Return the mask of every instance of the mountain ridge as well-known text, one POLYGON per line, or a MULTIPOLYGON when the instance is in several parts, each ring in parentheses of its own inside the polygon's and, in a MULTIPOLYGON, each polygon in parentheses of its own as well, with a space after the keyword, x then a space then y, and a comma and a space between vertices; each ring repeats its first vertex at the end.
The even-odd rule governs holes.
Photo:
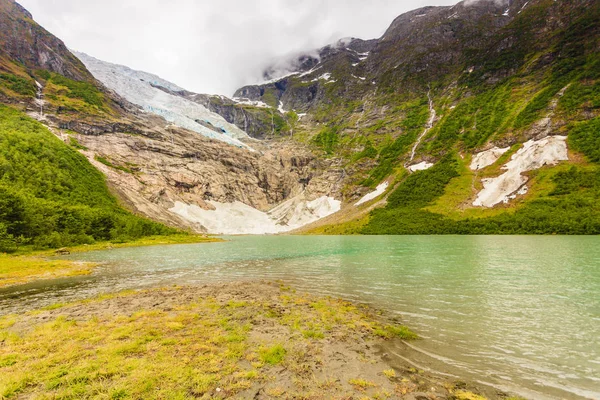
MULTIPOLYGON (((277 217, 276 225, 304 219, 299 214, 311 204, 341 204, 341 210, 332 216, 322 215, 317 208, 308 211, 326 219, 316 223, 319 233, 592 233, 600 231, 600 212, 595 201, 598 197, 596 124, 599 113, 598 88, 599 75, 598 48, 600 6, 593 1, 558 2, 547 0, 462 2, 450 7, 426 7, 398 16, 379 40, 347 38, 291 60, 286 59, 265 70, 264 78, 273 82, 240 88, 232 98, 193 93, 167 82, 150 82, 137 106, 125 99, 133 93, 123 86, 113 93, 105 76, 102 83, 90 77, 79 83, 50 70, 24 69, 8 58, 2 69, 12 74, 0 87, 8 102, 47 124, 65 141, 76 140, 90 161, 107 176, 109 183, 131 209, 160 221, 201 231, 232 204, 277 217), (244 139, 256 153, 201 137, 193 130, 170 126, 160 115, 152 116, 143 107, 152 96, 163 96, 219 114, 232 130, 241 129, 254 139, 244 139), (574 176, 572 186, 564 187, 565 176, 574 176), (39 110, 40 101, 47 102, 44 116, 39 110), (276 75, 291 66, 284 78, 276 75)), ((199 130, 220 136, 225 126, 202 118, 191 118, 199 130)))

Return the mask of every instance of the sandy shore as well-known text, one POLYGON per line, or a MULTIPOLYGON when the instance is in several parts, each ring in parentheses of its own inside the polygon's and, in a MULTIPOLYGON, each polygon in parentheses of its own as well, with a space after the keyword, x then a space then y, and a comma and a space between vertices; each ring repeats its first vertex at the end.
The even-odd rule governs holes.
POLYGON ((404 340, 413 338, 414 334, 401 324, 372 309, 339 300, 298 293, 282 284, 259 282, 244 282, 196 287, 177 287, 120 293, 65 305, 58 305, 19 316, 0 317, 0 398, 148 398, 333 399, 474 399, 507 397, 487 388, 481 388, 424 372, 385 351, 391 345, 400 349, 404 340))

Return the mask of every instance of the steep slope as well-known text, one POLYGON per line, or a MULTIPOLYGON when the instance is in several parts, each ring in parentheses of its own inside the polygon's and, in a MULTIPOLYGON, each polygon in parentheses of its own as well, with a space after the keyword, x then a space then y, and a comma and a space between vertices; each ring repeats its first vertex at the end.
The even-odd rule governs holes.
POLYGON ((597 136, 599 66, 600 5, 594 1, 559 2, 546 0, 520 1, 464 1, 452 7, 427 7, 399 16, 381 38, 369 43, 367 52, 360 54, 338 45, 333 59, 316 60, 307 72, 303 66, 272 82, 240 89, 238 93, 258 102, 270 98, 293 111, 307 113, 297 128, 297 139, 313 145, 328 157, 340 159, 349 178, 343 192, 347 209, 382 182, 396 182, 385 195, 391 195, 387 213, 370 213, 368 203, 363 213, 343 212, 353 217, 346 227, 319 228, 319 232, 410 233, 511 233, 598 233, 600 219, 595 182, 598 143, 597 136), (568 192, 560 188, 567 170, 577 178, 568 192), (424 186, 430 189, 412 197, 395 193, 424 186), (472 159, 489 159, 482 167, 469 168, 472 159), (495 157, 493 149, 505 149, 495 157), (568 209, 561 216, 557 209, 568 209))
POLYGON ((174 92, 183 92, 183 89, 155 75, 140 71, 136 71, 124 66, 113 64, 98 60, 83 53, 78 52, 74 54, 81 60, 94 76, 110 89, 129 101, 141 107, 146 111, 163 117, 169 122, 178 126, 201 134, 207 137, 240 147, 248 147, 239 139, 245 139, 249 136, 236 126, 229 123, 217 114, 211 112, 201 105, 176 94, 174 92))
POLYGON ((175 231, 164 226, 135 216, 122 209, 108 190, 103 176, 82 155, 59 140, 41 124, 10 108, 0 104, 0 252, 13 251, 19 246, 32 246, 36 248, 59 247, 105 240, 125 241, 146 236, 174 233, 175 231))
POLYGON ((16 2, 5 0, 0 3, 0 29, 2 33, 0 37, 0 57, 6 62, 15 61, 31 71, 40 69, 59 74, 67 78, 78 81, 89 81, 93 78, 83 65, 66 47, 62 41, 51 34, 34 22, 31 14, 16 2))
MULTIPOLYGON (((331 160, 320 160, 305 146, 295 143, 266 143, 250 141, 253 150, 237 139, 250 140, 244 132, 202 106, 197 96, 155 76, 87 58, 104 82, 97 81, 81 62, 68 51, 62 42, 39 27, 27 12, 12 0, 0 0, 0 16, 5 22, 0 28, 4 43, 0 65, 0 101, 46 125, 67 147, 65 153, 78 152, 106 176, 110 188, 129 209, 169 225, 210 233, 252 233, 281 232, 318 219, 325 213, 335 212, 340 203, 333 199, 338 196, 344 180, 343 171, 331 160), (222 210, 230 210, 236 215, 247 215, 217 229, 223 217, 222 210), (253 216, 264 222, 257 228, 253 216), (276 206, 277 214, 266 214, 276 206), (48 63, 48 54, 52 54, 52 62, 48 63), (35 55, 28 58, 18 54, 35 55)), ((77 221, 79 238, 91 239, 87 223, 77 221)), ((271 132, 275 119, 272 109, 253 107, 262 110, 256 115, 269 115, 271 132)), ((40 135, 32 135, 33 147, 46 140, 40 135)), ((6 180, 8 189, 26 193, 34 188, 16 189, 6 180)), ((13 156, 5 164, 7 171, 16 160, 13 156)), ((31 129, 40 125, 24 124, 23 129, 31 129)), ((31 169, 46 168, 41 164, 32 164, 31 169)), ((82 175, 92 174, 87 167, 82 169, 82 175)), ((93 220, 92 212, 80 215, 93 220)), ((3 156, 8 157, 10 148, 4 148, 3 156)), ((247 107, 234 102, 233 108, 247 107)))

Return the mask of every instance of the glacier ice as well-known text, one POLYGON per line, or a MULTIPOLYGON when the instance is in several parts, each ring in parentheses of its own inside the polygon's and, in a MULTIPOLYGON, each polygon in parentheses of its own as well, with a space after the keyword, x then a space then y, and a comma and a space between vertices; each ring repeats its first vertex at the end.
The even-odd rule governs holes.
POLYGON ((193 223, 200 223, 210 234, 249 235, 274 234, 286 232, 299 228, 335 213, 341 209, 341 202, 331 197, 324 196, 311 201, 306 200, 302 194, 281 204, 268 212, 263 212, 241 202, 225 203, 211 201, 207 202, 213 206, 215 210, 206 210, 192 204, 187 204, 178 201, 170 211, 193 223))
POLYGON ((106 86, 130 102, 141 107, 147 112, 161 116, 167 121, 177 126, 193 131, 210 138, 217 140, 242 148, 251 149, 239 140, 249 137, 246 133, 235 125, 229 123, 219 115, 210 111, 203 106, 190 100, 168 92, 180 92, 184 89, 155 75, 141 71, 137 71, 125 66, 110 63, 99 60, 80 52, 73 52, 95 77, 106 86), (214 126, 214 130, 205 125, 214 126))

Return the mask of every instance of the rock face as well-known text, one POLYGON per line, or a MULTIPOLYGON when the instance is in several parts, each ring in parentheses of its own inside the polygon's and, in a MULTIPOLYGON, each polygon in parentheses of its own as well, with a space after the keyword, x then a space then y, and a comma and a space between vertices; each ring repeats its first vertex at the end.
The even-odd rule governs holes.
POLYGON ((267 68, 263 74, 264 79, 271 81, 262 84, 245 86, 235 92, 234 97, 263 101, 273 106, 281 104, 286 109, 293 109, 304 113, 324 98, 325 86, 330 79, 318 79, 325 74, 335 72, 353 65, 357 65, 366 59, 370 51, 376 44, 376 40, 366 41, 354 38, 346 38, 308 54, 303 54, 291 59, 285 59, 267 68))
POLYGON ((280 111, 263 103, 254 103, 230 99, 224 96, 215 96, 191 93, 188 92, 184 95, 190 100, 202 105, 212 112, 220 115, 228 122, 235 125, 247 133, 250 137, 262 140, 277 134, 288 134, 286 127, 279 126, 274 122, 276 116, 279 121, 283 116, 280 111))
MULTIPOLYGON (((225 204, 241 203, 260 212, 267 212, 281 203, 300 195, 310 200, 328 196, 340 198, 344 179, 343 170, 335 165, 333 161, 322 161, 301 146, 284 143, 258 147, 260 151, 252 152, 209 139, 182 129, 147 128, 141 134, 107 133, 101 136, 87 135, 77 135, 76 140, 87 149, 84 153, 92 163, 106 175, 111 186, 131 209, 158 221, 203 232, 214 233, 198 222, 198 218, 186 218, 186 214, 171 211, 178 203, 194 206, 207 211, 215 210, 214 203, 225 204)), ((158 121, 149 120, 144 123, 151 125, 158 121)), ((234 233, 251 233, 240 230, 234 233)))
POLYGON ((68 78, 80 81, 93 81, 92 77, 81 62, 68 50, 62 41, 34 22, 31 14, 20 5, 13 0, 1 0, 0 5, 0 56, 20 63, 30 70, 43 69, 60 74, 68 78))

